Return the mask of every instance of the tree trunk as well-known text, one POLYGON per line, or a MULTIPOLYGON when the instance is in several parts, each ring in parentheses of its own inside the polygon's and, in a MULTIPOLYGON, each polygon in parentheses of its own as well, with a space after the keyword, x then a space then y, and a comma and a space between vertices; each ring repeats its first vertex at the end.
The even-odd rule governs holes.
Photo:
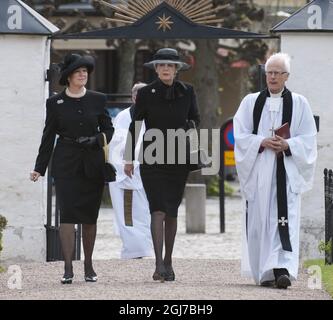
MULTIPOLYGON (((218 128, 218 107, 220 106, 219 83, 218 70, 216 63, 217 40, 210 40, 204 39, 204 40, 195 40, 196 48, 195 54, 196 58, 196 62, 195 71, 193 80, 197 96, 199 106, 201 121, 200 127, 206 129, 218 128)), ((203 177, 199 172, 190 174, 189 182, 196 183, 200 183, 204 182, 209 183, 212 177, 210 176, 203 177)))
POLYGON ((119 74, 118 83, 118 93, 130 93, 133 85, 134 75, 135 70, 134 67, 135 60, 136 46, 134 40, 130 40, 120 40, 118 49, 119 59, 118 58, 119 65, 118 76, 119 74))
POLYGON ((196 62, 194 78, 194 84, 198 99, 199 108, 201 117, 201 123, 200 127, 209 129, 216 128, 218 121, 218 108, 220 105, 218 69, 216 63, 217 40, 210 40, 204 39, 204 40, 195 40, 196 48, 195 54, 196 58, 196 62))

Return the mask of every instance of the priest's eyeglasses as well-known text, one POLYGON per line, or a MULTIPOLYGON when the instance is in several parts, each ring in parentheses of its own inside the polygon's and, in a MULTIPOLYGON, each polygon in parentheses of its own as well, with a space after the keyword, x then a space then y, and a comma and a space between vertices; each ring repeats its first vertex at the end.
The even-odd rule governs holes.
POLYGON ((289 73, 285 71, 281 72, 282 71, 267 71, 265 72, 266 76, 271 76, 269 77, 276 76, 282 76, 284 74, 289 73))

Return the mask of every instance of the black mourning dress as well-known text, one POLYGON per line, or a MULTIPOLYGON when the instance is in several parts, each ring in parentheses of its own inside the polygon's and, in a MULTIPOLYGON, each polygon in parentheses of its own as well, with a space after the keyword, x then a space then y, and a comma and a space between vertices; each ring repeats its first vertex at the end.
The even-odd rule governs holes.
MULTIPOLYGON (((129 131, 133 138, 135 135, 135 121, 145 120, 146 130, 143 143, 143 155, 147 148, 154 141, 145 141, 145 137, 149 129, 159 129, 163 132, 166 142, 166 135, 167 129, 178 129, 182 128, 186 130, 190 129, 193 122, 198 126, 200 119, 197 103, 196 96, 192 86, 179 81, 175 81, 172 86, 167 86, 159 79, 139 90, 137 95, 133 118, 129 131)), ((182 164, 171 164, 147 163, 145 158, 140 167, 141 178, 148 200, 151 212, 161 211, 172 217, 177 217, 178 213, 178 208, 181 203, 189 171, 188 165, 182 164)), ((164 158, 166 163, 167 157, 167 146, 165 142, 164 149, 164 158)), ((132 139, 132 161, 133 159, 135 144, 134 139, 132 139)), ((130 149, 127 142, 126 152, 130 149)))
POLYGON ((114 129, 106 108, 106 96, 100 93, 87 90, 85 95, 80 98, 73 98, 66 95, 65 91, 48 99, 46 105, 47 110, 45 126, 34 170, 44 176, 53 150, 56 135, 59 135, 53 152, 51 174, 55 182, 56 194, 60 211, 60 222, 74 224, 96 224, 104 187, 104 178, 103 174, 104 160, 103 146, 104 142, 102 131, 106 135, 108 143, 111 139, 114 129), (96 136, 96 143, 91 146, 78 143, 76 138, 96 136))

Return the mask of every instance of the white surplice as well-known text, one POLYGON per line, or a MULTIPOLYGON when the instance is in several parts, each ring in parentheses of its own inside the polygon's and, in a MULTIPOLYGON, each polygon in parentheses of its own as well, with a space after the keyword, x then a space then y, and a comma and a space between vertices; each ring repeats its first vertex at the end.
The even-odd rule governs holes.
MULTIPOLYGON (((109 184, 110 193, 116 219, 116 228, 122 240, 121 259, 130 259, 140 257, 153 256, 153 251, 150 228, 150 214, 148 201, 141 181, 139 163, 137 160, 134 163, 134 173, 132 179, 125 175, 124 170, 123 156, 124 154, 128 129, 131 122, 130 108, 120 112, 114 120, 114 124, 115 132, 109 147, 110 153, 110 161, 117 169, 116 181, 109 184), (133 190, 132 209, 132 214, 133 226, 126 226, 124 216, 124 190, 133 190)), ((135 160, 138 156, 145 129, 143 124, 138 141, 135 160)))
POLYGON ((288 157, 284 155, 284 162, 286 170, 289 234, 293 252, 283 251, 278 230, 276 171, 277 164, 275 152, 265 149, 260 155, 258 151, 262 142, 266 137, 272 136, 272 127, 277 128, 282 124, 282 98, 275 98, 281 100, 281 106, 277 109, 278 104, 268 98, 263 109, 257 135, 252 134, 253 130, 253 111, 259 92, 245 96, 234 118, 234 130, 236 166, 240 182, 243 199, 247 202, 248 221, 246 231, 246 215, 244 213, 242 239, 242 275, 253 277, 257 285, 264 281, 274 280, 273 268, 287 268, 293 281, 297 278, 299 261, 299 240, 301 201, 301 194, 311 189, 314 175, 316 158, 317 158, 316 127, 312 112, 306 98, 292 92, 293 108, 292 120, 290 129, 291 138, 287 140, 292 156, 288 157))

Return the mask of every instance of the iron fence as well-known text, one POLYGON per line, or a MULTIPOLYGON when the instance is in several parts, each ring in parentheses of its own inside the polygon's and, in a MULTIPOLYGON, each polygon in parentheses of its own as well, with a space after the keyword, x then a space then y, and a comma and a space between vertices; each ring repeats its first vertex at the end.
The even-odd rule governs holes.
POLYGON ((324 169, 324 177, 325 199, 325 264, 333 264, 333 170, 324 169))

